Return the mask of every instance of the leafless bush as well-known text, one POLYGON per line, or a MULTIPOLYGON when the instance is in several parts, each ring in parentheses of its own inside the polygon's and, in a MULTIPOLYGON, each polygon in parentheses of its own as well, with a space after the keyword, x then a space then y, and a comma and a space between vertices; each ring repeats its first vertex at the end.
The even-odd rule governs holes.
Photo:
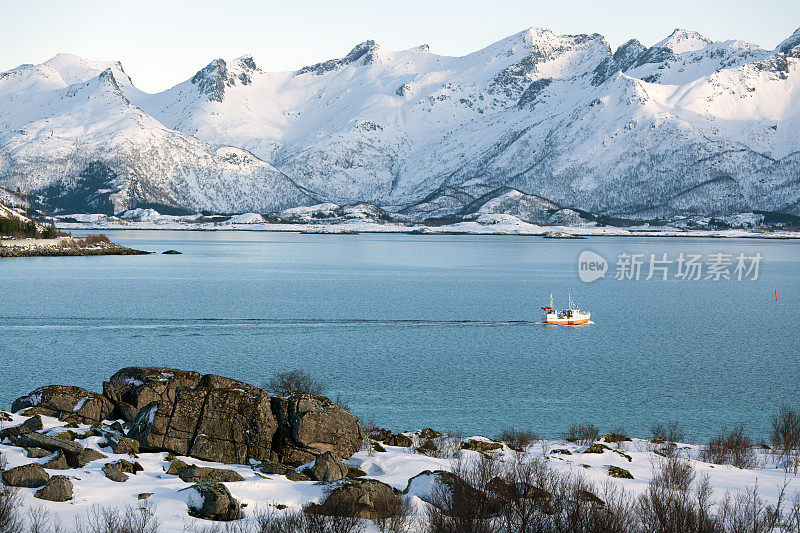
POLYGON ((599 435, 599 430, 592 423, 582 423, 580 424, 572 424, 569 428, 563 435, 564 439, 571 442, 575 442, 583 445, 592 443, 596 441, 599 435))
POLYGON ((156 516, 154 505, 144 499, 137 508, 128 506, 121 510, 114 508, 103 507, 96 505, 92 507, 85 519, 80 518, 76 520, 75 529, 76 533, 157 533, 160 527, 160 523, 156 516))
POLYGON ((677 421, 671 421, 665 424, 658 423, 651 428, 653 439, 663 441, 667 443, 675 443, 683 441, 684 437, 684 432, 677 421))
POLYGON ((639 527, 637 531, 659 533, 676 533, 680 532, 711 533, 722 532, 719 528, 718 519, 711 513, 711 491, 707 477, 702 478, 693 492, 690 485, 680 484, 677 488, 669 485, 665 482, 669 475, 655 476, 649 486, 647 492, 639 497, 637 510, 639 527))
POLYGON ((498 437, 498 439, 506 444, 513 449, 524 451, 528 446, 530 446, 540 439, 532 430, 519 430, 513 427, 511 427, 502 431, 498 437))
POLYGON ((90 234, 83 237, 82 242, 87 246, 94 246, 101 243, 111 243, 110 239, 104 234, 90 234))
POLYGON ((352 516, 350 510, 342 512, 344 514, 330 515, 324 515, 314 512, 314 507, 308 506, 300 519, 300 529, 295 531, 306 533, 361 533, 364 529, 364 523, 359 519, 352 516))
POLYGON ((651 481, 651 485, 677 491, 688 492, 695 478, 695 474, 694 469, 688 460, 681 459, 675 456, 671 456, 663 459, 658 464, 654 465, 654 473, 651 481))
POLYGON ((779 458, 787 472, 797 473, 800 468, 800 412, 794 410, 786 405, 782 405, 778 414, 774 415, 772 419, 772 427, 771 442, 779 458))
POLYGON ((740 423, 729 434, 724 428, 719 435, 711 439, 708 445, 703 448, 700 455, 701 460, 716 464, 727 464, 735 466, 739 468, 751 468, 757 465, 757 457, 750 438, 744 435, 744 427, 740 423))
POLYGON ((386 501, 377 503, 375 507, 381 510, 384 517, 372 519, 373 524, 378 528, 381 533, 411 533, 412 521, 412 508, 410 499, 399 496, 395 496, 386 501))
POLYGON ((719 519, 722 531, 734 533, 772 533, 783 522, 781 508, 785 493, 785 486, 781 491, 775 506, 765 504, 758 494, 757 485, 745 493, 731 497, 730 494, 726 494, 719 511, 719 519))
POLYGON ((36 506, 29 509, 27 513, 27 533, 60 533, 62 529, 57 517, 42 506, 36 506))
POLYGON ((296 392, 309 393, 317 395, 322 395, 325 390, 325 386, 323 382, 316 380, 306 372, 302 370, 295 369, 290 371, 280 372, 274 375, 266 384, 265 389, 271 393, 278 396, 288 396, 296 392))

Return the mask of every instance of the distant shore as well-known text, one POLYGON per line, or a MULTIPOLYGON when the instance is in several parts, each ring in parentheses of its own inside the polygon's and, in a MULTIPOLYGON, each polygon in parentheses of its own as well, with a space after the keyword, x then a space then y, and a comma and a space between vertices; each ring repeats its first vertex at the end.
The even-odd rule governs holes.
POLYGON ((250 231, 345 235, 362 234, 457 235, 508 235, 542 237, 561 239, 595 237, 668 237, 778 239, 800 239, 800 232, 778 229, 685 229, 641 226, 629 227, 597 226, 542 226, 519 221, 484 224, 476 222, 463 222, 438 226, 418 224, 409 225, 356 220, 337 223, 238 223, 216 222, 189 222, 170 216, 175 220, 105 220, 69 222, 59 220, 58 227, 64 230, 102 230, 106 231, 127 230, 215 231, 250 231))

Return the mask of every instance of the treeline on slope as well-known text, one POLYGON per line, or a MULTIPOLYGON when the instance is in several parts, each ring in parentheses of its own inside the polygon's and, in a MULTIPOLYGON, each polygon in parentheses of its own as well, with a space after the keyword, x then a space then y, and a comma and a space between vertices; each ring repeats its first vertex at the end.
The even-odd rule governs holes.
POLYGON ((40 228, 34 221, 30 220, 25 221, 14 218, 0 218, 0 235, 18 237, 41 238, 49 239, 61 236, 67 236, 68 234, 60 231, 56 228, 54 222, 40 230, 40 228))

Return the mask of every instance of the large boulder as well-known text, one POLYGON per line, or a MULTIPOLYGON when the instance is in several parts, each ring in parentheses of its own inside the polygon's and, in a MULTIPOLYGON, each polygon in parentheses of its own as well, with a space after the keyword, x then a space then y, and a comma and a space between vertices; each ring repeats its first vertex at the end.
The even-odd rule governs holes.
POLYGON ((58 475, 50 478, 44 487, 35 492, 34 497, 39 499, 57 502, 63 502, 72 499, 73 491, 73 486, 70 480, 66 476, 58 475))
POLYGON ((36 414, 57 417, 62 420, 79 423, 98 424, 102 421, 111 417, 114 406, 107 398, 102 395, 88 391, 80 387, 59 385, 48 385, 37 389, 25 396, 19 398, 12 403, 12 411, 17 412, 22 411, 26 414, 36 414))
POLYGON ((317 456, 330 451, 336 458, 348 458, 361 449, 365 436, 361 423, 356 417, 328 398, 307 393, 297 393, 286 399, 278 399, 276 403, 278 417, 285 431, 278 437, 282 439, 276 448, 280 454, 282 463, 298 465, 308 462, 317 456))
POLYGON ((181 455, 217 462, 242 464, 251 460, 280 462, 295 466, 309 462, 327 450, 338 458, 347 458, 360 449, 364 438, 363 428, 357 418, 327 398, 309 394, 297 394, 289 398, 272 398, 263 390, 239 381, 214 375, 199 376, 170 369, 139 369, 120 370, 104 387, 110 398, 140 403, 146 399, 156 399, 140 408, 127 435, 138 441, 143 451, 168 451, 181 455), (172 380, 181 385, 172 386, 172 380))
POLYGON ((19 466, 2 472, 2 480, 5 485, 16 487, 23 487, 32 488, 41 487, 45 485, 49 479, 49 475, 39 463, 31 463, 30 464, 19 466))
POLYGON ((242 518, 241 505, 230 493, 226 487, 220 483, 198 483, 188 488, 189 495, 187 504, 191 515, 197 518, 221 521, 230 521, 242 518))
POLYGON ((162 400, 150 403, 140 410, 132 424, 128 436, 140 442, 142 451, 167 451, 204 460, 227 463, 246 463, 249 459, 268 460, 274 457, 272 446, 273 438, 278 428, 278 422, 272 411, 270 397, 266 392, 246 384, 212 376, 203 376, 194 388, 180 386, 175 390, 172 403, 162 400))
POLYGON ((322 504, 310 506, 307 511, 319 514, 338 516, 347 516, 365 519, 376 519, 387 518, 395 514, 400 506, 400 498, 391 486, 373 479, 365 479, 346 483, 331 492, 322 504))
POLYGON ((337 481, 346 478, 348 473, 348 468, 343 464, 329 452, 325 452, 316 458, 314 465, 303 472, 313 480, 323 482, 337 481))

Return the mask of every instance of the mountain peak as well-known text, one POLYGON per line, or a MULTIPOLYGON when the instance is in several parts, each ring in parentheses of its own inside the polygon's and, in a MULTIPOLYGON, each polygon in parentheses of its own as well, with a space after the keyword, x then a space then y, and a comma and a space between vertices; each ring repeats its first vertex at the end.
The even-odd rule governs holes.
POLYGON ((694 31, 676 28, 669 36, 655 45, 655 47, 666 48, 677 54, 699 50, 709 45, 712 41, 699 33, 694 31))
POLYGON ((782 53, 787 54, 794 48, 800 45, 800 28, 798 28, 793 34, 781 43, 780 43, 776 49, 776 51, 782 53))
POLYGON ((295 75, 302 75, 308 73, 313 73, 317 75, 321 75, 347 65, 355 63, 359 61, 363 64, 368 64, 373 62, 380 47, 374 40, 368 40, 358 44, 345 56, 339 59, 333 59, 312 65, 304 67, 297 71, 295 75))

